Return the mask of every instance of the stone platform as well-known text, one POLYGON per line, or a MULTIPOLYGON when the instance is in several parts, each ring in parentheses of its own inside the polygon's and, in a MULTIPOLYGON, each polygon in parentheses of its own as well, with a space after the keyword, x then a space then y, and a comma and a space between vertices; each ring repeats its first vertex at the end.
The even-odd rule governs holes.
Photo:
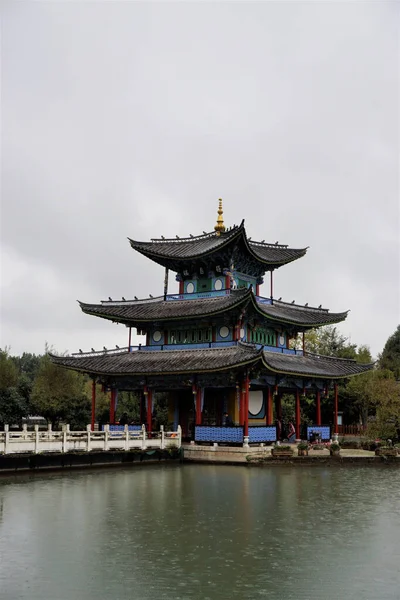
POLYGON ((275 457, 271 454, 272 446, 233 447, 217 445, 208 446, 187 444, 182 445, 184 461, 203 463, 211 463, 261 465, 292 464, 303 465, 328 463, 333 465, 348 464, 380 464, 389 462, 400 466, 400 456, 388 461, 379 456, 375 456, 375 452, 358 449, 342 449, 339 457, 332 457, 327 449, 317 450, 311 449, 307 457, 297 456, 297 449, 296 445, 293 446, 294 454, 291 458, 275 457))

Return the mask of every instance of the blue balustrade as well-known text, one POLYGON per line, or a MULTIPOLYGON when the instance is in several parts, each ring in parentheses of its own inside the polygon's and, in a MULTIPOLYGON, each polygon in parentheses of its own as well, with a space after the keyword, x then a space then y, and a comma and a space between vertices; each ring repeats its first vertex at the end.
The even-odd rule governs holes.
POLYGON ((275 426, 249 426, 249 443, 275 442, 277 439, 277 432, 275 426))
POLYGON ((217 297, 226 296, 230 294, 230 289, 225 289, 221 290, 213 290, 206 292, 198 292, 178 294, 171 294, 166 296, 166 301, 177 301, 197 299, 217 297))
POLYGON ((243 443, 243 426, 233 427, 224 427, 202 426, 196 425, 195 428, 195 442, 226 443, 228 442, 233 443, 243 443))
MULTIPOLYGON (((233 346, 237 345, 237 341, 222 341, 187 344, 172 344, 131 346, 130 348, 130 352, 140 351, 175 350, 215 348, 233 346)), ((262 347, 265 351, 291 355, 303 356, 303 350, 291 349, 273 346, 269 346, 258 343, 254 345, 259 351, 262 347)))
MULTIPOLYGON (((122 432, 125 430, 125 426, 121 425, 109 425, 109 431, 112 432, 122 432)), ((131 431, 139 431, 142 429, 141 425, 128 425, 128 430, 131 431)), ((104 425, 102 425, 102 431, 104 431, 104 425)))
POLYGON ((312 426, 307 426, 307 440, 310 440, 312 434, 315 433, 319 433, 321 436, 321 440, 324 441, 329 441, 331 438, 331 431, 330 426, 318 426, 314 425, 312 426))

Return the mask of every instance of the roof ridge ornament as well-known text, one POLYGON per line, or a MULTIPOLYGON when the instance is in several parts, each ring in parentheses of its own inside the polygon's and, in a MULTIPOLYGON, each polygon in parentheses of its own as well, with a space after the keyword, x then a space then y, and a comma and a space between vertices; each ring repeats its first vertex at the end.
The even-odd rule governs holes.
POLYGON ((226 229, 224 224, 223 215, 222 199, 220 197, 219 202, 217 222, 214 228, 215 231, 218 236, 222 233, 220 232, 225 232, 226 229))

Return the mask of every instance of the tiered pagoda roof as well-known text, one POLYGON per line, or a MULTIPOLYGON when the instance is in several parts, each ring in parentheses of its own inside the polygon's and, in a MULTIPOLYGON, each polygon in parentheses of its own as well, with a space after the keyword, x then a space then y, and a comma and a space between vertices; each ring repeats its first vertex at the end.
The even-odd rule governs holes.
POLYGON ((306 356, 271 352, 252 344, 238 342, 234 345, 226 347, 176 350, 120 352, 105 352, 66 356, 52 356, 52 361, 61 366, 93 375, 110 377, 127 375, 134 376, 154 376, 229 371, 235 368, 254 366, 264 367, 270 372, 278 374, 334 379, 345 378, 357 375, 371 369, 372 365, 360 364, 353 360, 307 354, 306 356))
POLYGON ((271 322, 284 323, 306 329, 341 322, 347 317, 348 312, 330 313, 327 309, 291 304, 276 300, 264 299, 256 297, 251 289, 242 289, 227 291, 227 295, 189 299, 187 294, 183 300, 176 299, 166 300, 162 297, 141 300, 117 301, 106 301, 99 304, 90 304, 80 303, 80 307, 84 313, 132 326, 145 323, 184 320, 201 317, 209 317, 228 313, 240 309, 245 309, 271 322))
POLYGON ((294 249, 284 245, 253 241, 247 236, 243 221, 239 226, 234 226, 224 231, 216 231, 186 238, 164 239, 166 238, 153 239, 149 242, 143 242, 129 239, 132 248, 155 262, 176 272, 181 272, 186 269, 192 270, 194 262, 198 265, 208 268, 212 265, 219 264, 224 267, 233 265, 239 271, 245 268, 249 273, 249 268, 257 275, 263 274, 267 271, 276 269, 305 255, 307 248, 294 249))

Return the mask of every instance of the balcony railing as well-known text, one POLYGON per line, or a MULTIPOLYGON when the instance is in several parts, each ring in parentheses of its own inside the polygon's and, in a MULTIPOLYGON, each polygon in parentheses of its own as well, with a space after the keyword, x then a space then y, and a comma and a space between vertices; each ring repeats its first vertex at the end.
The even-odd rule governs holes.
POLYGON ((89 452, 97 449, 97 451, 143 449, 155 448, 164 449, 171 446, 181 447, 182 434, 180 425, 175 432, 165 431, 162 425, 159 431, 147 432, 143 424, 139 429, 131 430, 127 424, 119 430, 110 430, 110 426, 106 425, 103 431, 92 431, 89 424, 86 431, 70 431, 69 426, 64 426, 62 431, 53 431, 50 424, 47 431, 39 431, 38 425, 34 426, 34 431, 28 431, 25 425, 21 431, 9 431, 9 425, 4 425, 4 432, 0 432, 0 452, 5 454, 26 453, 58 452, 63 453, 74 451, 89 452))

